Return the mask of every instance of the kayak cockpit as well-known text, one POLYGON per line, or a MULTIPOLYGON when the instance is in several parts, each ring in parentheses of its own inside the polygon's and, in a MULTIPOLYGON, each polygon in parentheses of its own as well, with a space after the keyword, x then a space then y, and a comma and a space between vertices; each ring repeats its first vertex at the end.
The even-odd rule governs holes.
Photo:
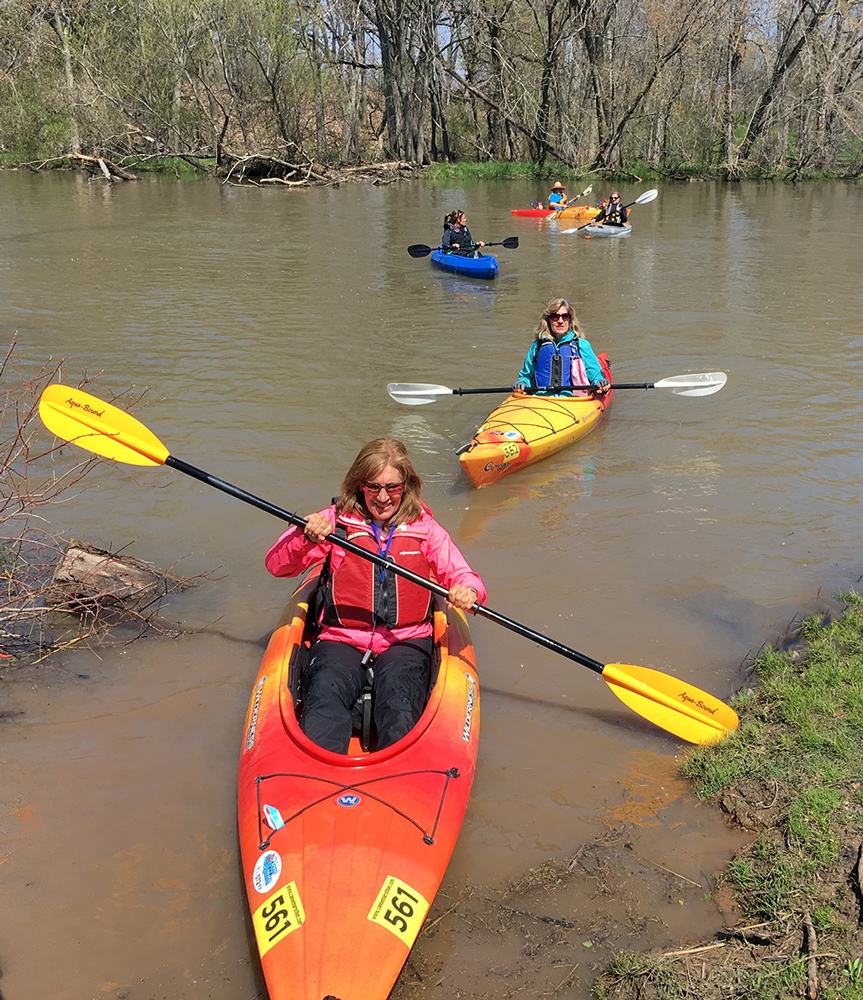
POLYGON ((374 749, 375 735, 371 714, 371 692, 370 679, 354 708, 354 730, 347 756, 323 749, 309 739, 300 728, 299 720, 302 710, 302 678, 315 637, 312 623, 318 619, 318 568, 314 568, 297 592, 296 599, 290 607, 291 617, 285 616, 279 627, 285 624, 285 649, 281 658, 279 696, 282 721, 287 734, 306 752, 322 755, 330 762, 363 763, 370 757, 388 756, 403 749, 419 738, 432 723, 444 693, 446 674, 440 670, 443 658, 451 653, 451 647, 470 648, 470 639, 466 621, 462 614, 446 607, 442 598, 435 597, 433 604, 433 632, 434 640, 430 665, 428 695, 422 715, 412 730, 395 744, 381 751, 374 749), (460 620, 464 628, 457 628, 460 620))

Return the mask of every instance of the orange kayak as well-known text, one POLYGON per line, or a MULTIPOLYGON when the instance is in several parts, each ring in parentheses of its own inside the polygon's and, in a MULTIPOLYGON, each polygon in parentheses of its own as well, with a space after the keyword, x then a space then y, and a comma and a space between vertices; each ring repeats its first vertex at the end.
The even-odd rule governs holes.
POLYGON ((414 729, 397 743, 379 752, 364 752, 355 736, 347 756, 329 752, 308 740, 298 726, 296 708, 300 666, 309 647, 306 620, 318 581, 315 569, 294 595, 266 650, 247 711, 240 761, 238 805, 240 850, 249 909, 270 1000, 386 1000, 416 938, 446 869, 464 818, 474 776, 479 729, 479 686, 466 616, 435 598, 433 684, 426 709, 414 729))
POLYGON ((578 218, 585 220, 596 217, 600 212, 599 208, 588 206, 571 206, 560 211, 560 214, 554 217, 558 219, 569 219, 578 218))
MULTIPOLYGON (((516 470, 531 464, 559 451, 590 433, 603 417, 612 399, 613 391, 602 397, 578 397, 519 395, 508 396, 489 416, 478 429, 471 442, 459 451, 459 462, 473 484, 478 487, 485 486, 516 470)), ((597 357, 609 379, 610 375, 606 354, 597 357)))

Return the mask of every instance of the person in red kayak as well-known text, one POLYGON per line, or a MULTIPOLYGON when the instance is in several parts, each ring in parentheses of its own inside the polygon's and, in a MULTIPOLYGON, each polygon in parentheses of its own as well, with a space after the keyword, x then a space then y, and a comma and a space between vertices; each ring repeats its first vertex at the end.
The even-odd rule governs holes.
POLYGON ((558 209, 564 208, 566 204, 565 186, 558 180, 551 188, 548 200, 548 204, 549 208, 558 209))
POLYGON ((483 241, 474 242, 467 226, 466 214, 461 210, 457 209, 449 213, 444 218, 444 230, 441 243, 442 249, 457 252, 463 255, 473 254, 476 248, 481 247, 485 245, 483 241))
POLYGON ((362 692, 367 668, 373 669, 372 708, 379 750, 400 740, 417 722, 427 701, 432 643, 432 592, 326 540, 333 533, 424 577, 432 577, 448 589, 447 604, 466 611, 487 599, 486 587, 421 499, 422 480, 414 469, 402 442, 384 437, 366 444, 353 462, 332 505, 307 517, 305 528, 292 527, 282 534, 264 557, 268 571, 279 578, 298 575, 315 563, 326 561, 320 630, 301 682, 302 704, 301 729, 318 745, 338 753, 347 753, 353 726, 352 709, 362 692))

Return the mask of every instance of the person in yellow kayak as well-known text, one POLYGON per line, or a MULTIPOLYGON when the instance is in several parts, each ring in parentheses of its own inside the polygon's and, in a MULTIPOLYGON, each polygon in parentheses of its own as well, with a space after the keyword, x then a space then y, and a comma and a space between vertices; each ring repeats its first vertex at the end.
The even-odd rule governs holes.
POLYGON ((465 213, 460 209, 456 209, 444 216, 444 230, 441 245, 444 250, 456 252, 462 255, 472 255, 476 249, 485 245, 483 241, 474 242, 468 227, 465 213))
POLYGON ((614 190, 602 207, 599 214, 593 219, 593 224, 597 224, 604 223, 608 225, 618 226, 622 226, 627 223, 628 215, 628 210, 626 206, 621 204, 621 198, 617 191, 614 190))
POLYGON ((528 351, 524 363, 512 388, 517 394, 532 390, 541 395, 604 395, 611 387, 590 344, 584 337, 580 323, 571 304, 565 298, 554 298, 546 305, 535 331, 535 338, 528 351), (566 388, 573 385, 590 385, 590 390, 573 391, 566 388))
POLYGON ((484 584, 421 499, 422 479, 416 474, 402 442, 384 437, 365 444, 353 462, 332 505, 307 517, 305 528, 293 526, 281 535, 265 556, 265 566, 276 577, 294 577, 316 563, 325 562, 323 598, 319 632, 301 682, 303 708, 300 726, 311 740, 328 750, 347 754, 353 727, 352 709, 363 690, 368 668, 373 668, 372 709, 379 750, 400 740, 417 722, 428 698, 432 644, 432 604, 430 591, 326 540, 332 532, 425 578, 432 577, 448 589, 447 603, 464 611, 488 599, 484 584))
POLYGON ((548 208, 558 210, 564 208, 566 204, 565 186, 558 180, 552 187, 548 199, 548 208))

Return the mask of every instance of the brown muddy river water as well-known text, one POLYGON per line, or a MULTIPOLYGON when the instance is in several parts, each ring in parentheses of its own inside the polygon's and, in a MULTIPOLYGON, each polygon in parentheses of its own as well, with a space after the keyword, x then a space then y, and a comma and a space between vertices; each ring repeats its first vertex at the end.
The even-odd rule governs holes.
MULTIPOLYGON (((149 404, 139 414, 175 456, 302 515, 326 505, 361 443, 387 433, 404 439, 426 484, 425 499, 488 584, 491 607, 598 660, 652 666, 727 698, 744 682, 746 658, 861 579, 863 308, 857 226, 863 191, 850 186, 662 185, 656 202, 632 209, 633 235, 623 240, 587 240, 558 224, 512 219, 509 211, 547 193, 521 184, 427 185, 283 191, 141 181, 112 187, 74 177, 0 172, 0 331, 5 344, 17 333, 19 362, 63 358, 67 381, 98 373, 96 395, 149 386, 149 404), (453 454, 501 397, 447 397, 428 407, 401 407, 385 393, 389 381, 441 383, 453 387, 508 385, 516 376, 543 304, 557 294, 572 299, 594 348, 607 351, 619 381, 650 381, 688 372, 726 371, 729 383, 715 396, 691 399, 659 391, 617 392, 608 421, 581 444, 479 491, 470 486, 453 454), (487 283, 444 275, 405 253, 408 243, 437 244, 444 212, 464 207, 475 239, 521 238, 519 250, 499 249, 500 277, 487 283)), ((244 714, 262 651, 293 584, 268 577, 261 560, 282 523, 175 472, 103 464, 50 515, 53 530, 207 580, 172 603, 166 614, 194 633, 102 651, 68 653, 24 679, 8 672, 2 685, 0 840, 0 991, 4 1000, 89 999, 248 1000, 265 994, 245 912, 235 837, 236 769, 244 714)), ((592 970, 623 947, 681 947, 720 928, 724 917, 708 893, 739 838, 675 776, 677 741, 627 710, 594 674, 483 619, 472 628, 484 691, 479 770, 466 822, 436 905, 393 996, 420 1000, 541 994, 587 999, 592 970), (632 868, 606 855, 604 875, 556 912, 560 899, 511 904, 576 924, 549 949, 499 928, 506 886, 548 858, 567 859, 605 835, 617 836, 632 868), (671 875, 659 886, 640 881, 635 864, 671 875)), ((652 185, 621 187, 626 202, 652 185)))

